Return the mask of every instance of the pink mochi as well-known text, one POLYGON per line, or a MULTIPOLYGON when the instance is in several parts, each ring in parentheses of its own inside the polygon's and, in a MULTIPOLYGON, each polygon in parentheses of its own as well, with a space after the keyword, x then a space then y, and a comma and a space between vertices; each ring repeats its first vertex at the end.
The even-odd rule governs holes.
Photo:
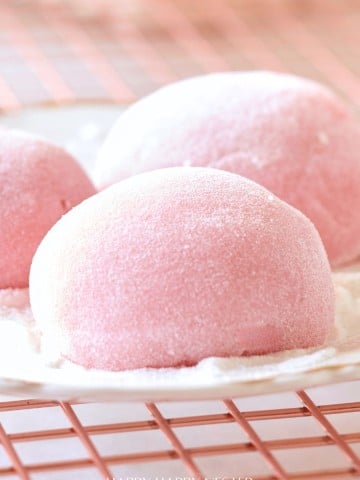
POLYGON ((95 193, 95 188, 85 173, 72 157, 62 149, 39 138, 14 130, 0 131, 0 289, 13 288, 22 288, 28 286, 30 265, 35 251, 45 234, 61 216, 84 199, 95 193))
POLYGON ((130 178, 88 199, 64 216, 45 237, 35 255, 30 274, 30 299, 36 322, 47 338, 56 341, 63 357, 89 368, 115 370, 192 365, 209 356, 224 357, 268 353, 282 350, 316 346, 322 344, 334 321, 334 296, 328 260, 317 231, 306 217, 259 185, 240 176, 214 169, 182 167, 155 171, 130 178))
POLYGON ((159 168, 187 165, 212 167, 234 172, 258 182, 301 211, 313 221, 324 243, 332 265, 336 266, 353 260, 360 255, 360 216, 357 209, 360 204, 360 128, 346 106, 328 89, 314 82, 289 75, 266 72, 214 74, 183 81, 164 88, 136 103, 121 116, 107 137, 98 160, 96 172, 96 182, 101 189, 130 175, 159 168))

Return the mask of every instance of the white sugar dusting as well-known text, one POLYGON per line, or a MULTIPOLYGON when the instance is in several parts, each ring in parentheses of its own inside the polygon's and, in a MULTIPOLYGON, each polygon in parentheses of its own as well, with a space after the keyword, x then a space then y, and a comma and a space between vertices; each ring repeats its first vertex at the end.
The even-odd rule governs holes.
POLYGON ((329 139, 327 134, 325 132, 321 131, 319 131, 317 136, 319 141, 322 145, 327 145, 329 143, 329 139))

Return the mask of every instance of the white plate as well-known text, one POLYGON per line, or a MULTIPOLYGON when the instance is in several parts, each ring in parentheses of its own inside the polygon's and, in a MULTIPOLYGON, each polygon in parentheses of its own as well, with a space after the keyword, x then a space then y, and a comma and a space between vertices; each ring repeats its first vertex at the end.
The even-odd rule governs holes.
MULTIPOLYGON (((242 359, 206 359, 194 368, 117 372, 88 371, 73 365, 50 362, 47 356, 34 350, 34 342, 31 344, 28 328, 24 326, 22 316, 29 317, 29 311, 0 311, 0 319, 5 320, 11 315, 17 318, 14 322, 17 326, 8 334, 2 332, 3 354, 0 358, 0 393, 8 395, 84 401, 131 400, 151 401, 166 400, 219 399, 227 397, 249 396, 280 391, 301 389, 307 387, 356 379, 360 378, 360 285, 359 272, 335 273, 337 288, 337 314, 338 330, 324 347, 310 351, 302 351, 242 359)), ((92 105, 57 108, 43 108, 31 109, 2 117, 3 124, 43 135, 63 145, 75 155, 87 169, 91 171, 98 147, 109 128, 122 109, 118 106, 92 105)), ((6 322, 1 321, 3 331, 6 322)))

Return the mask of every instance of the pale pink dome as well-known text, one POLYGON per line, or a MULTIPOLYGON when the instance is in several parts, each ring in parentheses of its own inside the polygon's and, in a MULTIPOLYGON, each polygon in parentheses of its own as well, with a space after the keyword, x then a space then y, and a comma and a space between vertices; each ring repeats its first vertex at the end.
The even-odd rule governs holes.
POLYGON ((266 72, 214 74, 183 81, 164 88, 133 105, 120 117, 105 142, 97 164, 96 180, 101 189, 132 174, 159 168, 186 165, 219 168, 243 175, 261 184, 308 216, 316 226, 324 243, 332 264, 336 265, 351 261, 360 255, 360 216, 357 209, 360 204, 360 128, 345 105, 328 89, 314 82, 289 75, 266 72))
POLYGON ((39 138, 14 130, 0 130, 0 289, 28 287, 28 279, 30 266, 33 255, 40 242, 46 233, 61 216, 84 199, 95 193, 95 188, 85 173, 72 157, 62 149, 39 138))
POLYGON ((318 233, 310 221, 302 214, 257 184, 240 176, 214 169, 194 168, 174 168, 160 170, 132 177, 88 199, 64 216, 47 234, 35 255, 30 274, 30 295, 33 312, 39 327, 47 336, 59 342, 62 356, 86 367, 114 370, 191 365, 210 355, 223 357, 274 352, 281 350, 321 345, 334 321, 334 297, 329 264, 318 233))

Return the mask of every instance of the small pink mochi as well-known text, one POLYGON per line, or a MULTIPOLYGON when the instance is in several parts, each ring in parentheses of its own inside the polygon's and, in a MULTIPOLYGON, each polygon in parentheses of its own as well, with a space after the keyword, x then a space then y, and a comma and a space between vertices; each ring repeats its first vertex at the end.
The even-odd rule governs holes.
POLYGON ((360 217, 357 207, 360 203, 360 128, 346 106, 328 89, 314 82, 289 75, 266 72, 214 74, 183 81, 164 88, 133 105, 122 115, 109 134, 99 157, 96 172, 96 181, 101 188, 134 174, 159 168, 185 165, 213 167, 237 173, 259 183, 301 211, 312 220, 319 232, 332 264, 337 265, 351 261, 360 255, 360 217))
POLYGON ((95 193, 95 188, 85 173, 72 157, 62 149, 41 139, 18 131, 8 130, 0 132, 0 289, 27 287, 29 282, 29 271, 32 258, 35 251, 45 234, 63 214, 86 198, 95 193))
POLYGON ((63 357, 89 368, 112 370, 134 369, 146 367, 172 367, 195 364, 205 357, 215 356, 224 357, 266 353, 321 345, 334 321, 334 296, 329 264, 319 236, 313 225, 303 214, 277 198, 264 188, 240 176, 215 169, 182 167, 155 171, 130 178, 90 198, 65 215, 46 235, 35 255, 30 274, 30 299, 36 321, 46 338, 57 342, 63 357))

